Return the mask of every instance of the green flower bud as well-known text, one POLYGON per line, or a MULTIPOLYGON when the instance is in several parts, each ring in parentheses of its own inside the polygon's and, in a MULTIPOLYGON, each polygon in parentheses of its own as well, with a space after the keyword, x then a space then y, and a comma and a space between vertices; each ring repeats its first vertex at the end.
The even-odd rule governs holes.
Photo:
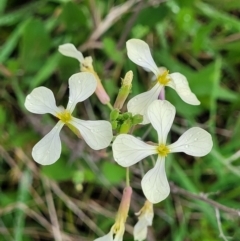
POLYGON ((123 112, 123 116, 122 114, 124 120, 126 120, 132 117, 132 113, 128 112, 124 113, 123 112))
POLYGON ((117 109, 113 109, 110 114, 110 120, 112 121, 117 119, 119 115, 119 110, 117 109))
POLYGON ((122 85, 119 91, 118 95, 114 104, 114 108, 121 109, 131 90, 132 84, 131 84, 133 77, 133 73, 132 71, 128 71, 125 76, 123 80, 122 81, 122 85))
POLYGON ((111 121, 112 128, 113 130, 117 129, 118 125, 118 123, 115 119, 114 121, 111 121))
POLYGON ((131 119, 128 119, 124 121, 120 128, 119 133, 121 134, 128 133, 131 127, 132 127, 132 123, 131 119))
POLYGON ((135 125, 140 124, 143 120, 143 116, 139 114, 138 114, 134 116, 133 115, 132 121, 134 126, 135 125))

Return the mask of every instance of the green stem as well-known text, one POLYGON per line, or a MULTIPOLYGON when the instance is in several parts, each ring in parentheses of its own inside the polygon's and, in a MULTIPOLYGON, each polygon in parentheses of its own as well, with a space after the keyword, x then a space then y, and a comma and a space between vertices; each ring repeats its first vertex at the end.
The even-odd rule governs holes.
POLYGON ((126 185, 127 187, 130 186, 130 178, 129 171, 129 167, 127 167, 126 170, 126 185))
POLYGON ((108 106, 111 111, 114 109, 110 102, 109 101, 106 105, 108 106))

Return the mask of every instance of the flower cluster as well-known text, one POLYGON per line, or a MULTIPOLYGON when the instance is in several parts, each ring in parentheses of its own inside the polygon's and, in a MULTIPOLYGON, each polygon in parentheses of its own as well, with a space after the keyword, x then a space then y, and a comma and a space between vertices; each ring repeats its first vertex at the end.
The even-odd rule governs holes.
POLYGON ((148 200, 153 203, 157 203, 165 199, 170 194, 170 188, 167 179, 165 169, 165 158, 169 153, 182 152, 194 156, 203 156, 210 152, 212 145, 212 139, 210 134, 204 130, 198 127, 191 128, 182 135, 175 143, 168 145, 166 143, 167 135, 170 130, 176 111, 174 106, 167 101, 163 100, 156 100, 150 104, 147 111, 148 117, 153 127, 158 133, 158 145, 150 145, 131 135, 127 134, 121 134, 116 137, 112 147, 115 161, 120 165, 124 167, 128 167, 135 164, 149 155, 157 154, 158 158, 157 162, 153 169, 147 172, 143 178, 141 183, 143 191, 148 200))
MULTIPOLYGON (((113 156, 115 161, 120 165, 127 168, 127 180, 128 180, 129 167, 151 155, 157 155, 157 160, 152 169, 148 170, 142 179, 141 184, 143 192, 147 200, 144 205, 138 213, 138 221, 135 226, 133 231, 134 235, 134 240, 142 241, 146 239, 147 235, 147 228, 152 225, 154 215, 153 204, 157 203, 167 198, 170 192, 170 188, 165 170, 165 160, 170 153, 182 152, 195 157, 201 157, 207 154, 211 151, 213 144, 211 136, 208 132, 201 128, 197 127, 191 128, 181 135, 178 140, 171 144, 167 144, 167 136, 170 131, 176 113, 176 109, 171 103, 164 99, 159 99, 160 92, 167 86, 175 90, 181 99, 185 102, 192 105, 199 105, 200 102, 190 88, 187 80, 185 76, 179 73, 170 73, 166 68, 157 66, 153 59, 148 45, 144 41, 136 39, 127 40, 127 55, 133 62, 154 74, 154 85, 151 89, 132 98, 127 104, 127 112, 122 112, 122 108, 131 90, 133 75, 132 71, 127 72, 115 102, 114 107, 111 106, 110 99, 93 67, 93 60, 90 56, 84 58, 82 53, 76 49, 74 45, 69 43, 59 46, 59 52, 63 55, 77 59, 80 64, 80 68, 81 72, 73 75, 69 79, 69 100, 66 108, 56 106, 56 102, 52 91, 45 87, 40 87, 36 88, 26 97, 25 106, 30 112, 37 114, 42 114, 49 113, 56 117, 58 121, 54 128, 33 147, 32 154, 34 160, 38 163, 44 165, 51 165, 59 159, 61 151, 60 131, 64 125, 68 126, 78 137, 83 139, 92 149, 97 150, 105 148, 109 146, 113 138, 113 130, 116 135, 112 145, 113 156), (89 120, 81 120, 76 118, 72 115, 77 103, 85 100, 93 94, 95 92, 101 103, 109 106, 111 110, 110 117, 110 121, 100 120, 93 121, 89 120), (149 142, 147 143, 129 133, 133 126, 139 124, 143 125, 150 123, 157 133, 158 137, 158 143, 149 142)), ((125 230, 125 224, 128 214, 132 193, 132 189, 127 181, 120 206, 114 224, 111 228, 109 233, 102 237, 95 239, 95 241, 122 241, 125 230)))

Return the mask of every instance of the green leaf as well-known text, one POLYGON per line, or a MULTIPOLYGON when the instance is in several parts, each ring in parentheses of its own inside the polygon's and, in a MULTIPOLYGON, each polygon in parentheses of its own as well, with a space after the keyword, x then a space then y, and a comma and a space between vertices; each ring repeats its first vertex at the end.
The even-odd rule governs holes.
POLYGON ((25 71, 32 72, 36 72, 42 65, 42 64, 46 58, 50 47, 50 38, 48 34, 42 21, 37 19, 31 19, 25 27, 23 32, 22 39, 20 47, 20 60, 22 65, 25 70, 25 71))
POLYGON ((32 82, 30 83, 30 87, 31 89, 36 87, 36 86, 40 85, 46 81, 53 73, 57 67, 58 65, 59 60, 61 56, 57 53, 56 53, 47 59, 47 60, 43 65, 38 72, 35 77, 32 78, 32 82))
POLYGON ((62 156, 57 162, 51 165, 47 166, 41 166, 41 173, 46 176, 53 180, 60 181, 62 181, 71 180, 73 176, 76 171, 76 168, 67 164, 65 159, 62 156))
POLYGON ((164 20, 168 14, 169 12, 169 8, 165 5, 160 4, 158 7, 149 7, 142 10, 139 15, 136 22, 136 25, 140 24, 141 25, 151 27, 149 28, 153 27, 158 23, 164 20))
MULTIPOLYGON (((79 27, 84 26, 86 27, 86 18, 82 10, 79 6, 79 4, 77 4, 71 1, 69 1, 64 5, 63 10, 60 16, 60 19, 65 26, 68 32, 69 31, 78 31, 79 29, 79 27)), ((85 29, 84 31, 86 31, 85 29)))
POLYGON ((114 184, 118 184, 124 180, 125 180, 125 174, 126 176, 125 168, 122 167, 114 163, 106 162, 104 162, 101 167, 101 172, 102 170, 103 174, 110 183, 114 185, 114 184))
MULTIPOLYGON (((4 11, 6 7, 7 0, 1 0, 0 3, 0 13, 1 15, 4 11)), ((0 20, 0 22, 1 22, 1 21, 0 20)))
POLYGON ((196 5, 203 15, 208 16, 209 18, 217 20, 219 24, 236 31, 240 31, 240 27, 239 20, 231 15, 228 14, 224 12, 222 12, 216 9, 210 5, 202 2, 203 1, 198 1, 197 0, 196 5))
POLYGON ((122 52, 120 52, 117 48, 116 44, 114 40, 110 38, 104 38, 103 41, 103 50, 110 59, 117 63, 122 63, 123 59, 123 55, 122 52))
MULTIPOLYGON (((18 9, 18 10, 0 16, 0 26, 7 26, 12 25, 24 20, 24 21, 28 19, 32 14, 34 10, 41 8, 45 3, 45 1, 40 1, 36 2, 30 3, 23 7, 18 9)), ((4 5, 6 0, 1 0, 0 2, 2 10, 4 9, 4 5)))
POLYGON ((216 91, 218 99, 232 102, 235 101, 239 100, 240 98, 240 96, 236 93, 233 91, 223 87, 219 86, 217 87, 217 91, 216 91))
MULTIPOLYGON (((21 203, 26 203, 29 198, 29 192, 32 181, 32 177, 31 173, 27 170, 25 171, 24 171, 21 177, 18 193, 18 202, 21 203)), ((25 220, 26 215, 25 212, 19 209, 19 210, 16 211, 15 223, 14 234, 14 240, 18 241, 22 241, 23 239, 24 232, 25 220)))
POLYGON ((193 26, 194 26, 195 19, 194 16, 194 12, 192 8, 182 7, 184 8, 181 8, 176 17, 176 22, 178 25, 178 29, 179 27, 180 32, 185 31, 185 32, 189 32, 194 30, 193 26))
POLYGON ((149 27, 144 25, 138 24, 139 25, 135 25, 132 30, 132 37, 133 35, 135 39, 136 38, 141 39, 142 38, 149 33, 150 30, 149 27))
POLYGON ((25 26, 29 23, 28 19, 27 21, 21 22, 14 30, 8 38, 6 42, 5 43, 1 48, 0 55, 0 62, 3 63, 7 60, 16 47, 18 43, 20 37, 22 33, 25 28, 25 26))

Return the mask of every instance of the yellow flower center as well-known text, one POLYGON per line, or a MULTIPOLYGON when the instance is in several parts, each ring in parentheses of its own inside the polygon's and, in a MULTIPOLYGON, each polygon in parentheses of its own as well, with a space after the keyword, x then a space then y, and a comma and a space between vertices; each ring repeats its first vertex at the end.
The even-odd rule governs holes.
POLYGON ((160 144, 157 148, 157 151, 160 156, 165 157, 169 154, 167 153, 170 153, 170 149, 165 145, 164 144, 160 144))
POLYGON ((57 114, 57 118, 58 118, 63 122, 66 124, 69 123, 69 122, 72 118, 71 113, 67 110, 63 110, 62 112, 58 113, 57 114))
POLYGON ((165 86, 170 80, 169 75, 168 77, 169 71, 167 70, 165 70, 162 74, 158 76, 157 80, 160 84, 165 86))

